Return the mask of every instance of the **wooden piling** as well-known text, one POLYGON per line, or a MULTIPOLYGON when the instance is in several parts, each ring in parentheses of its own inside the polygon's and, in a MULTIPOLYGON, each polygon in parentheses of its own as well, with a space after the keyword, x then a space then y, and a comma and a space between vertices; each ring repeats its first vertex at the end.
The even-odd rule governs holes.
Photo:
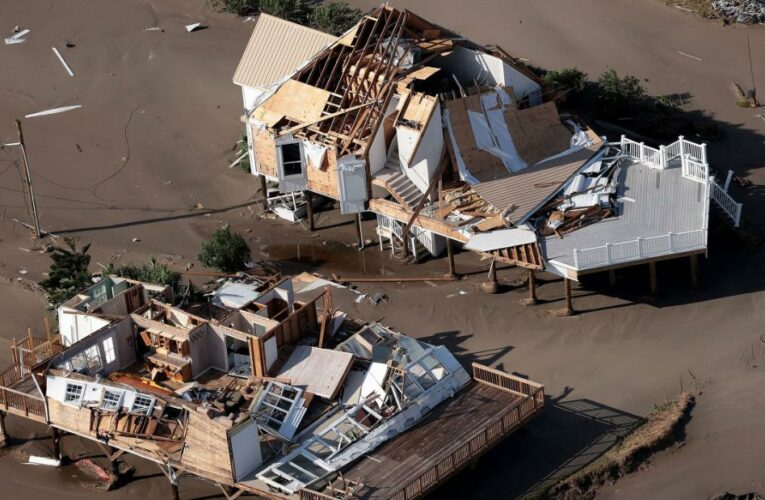
POLYGON ((563 282, 564 288, 564 308, 562 312, 564 316, 569 316, 574 314, 574 310, 572 306, 571 287, 570 281, 568 278, 564 278, 563 282))
POLYGON ((536 288, 536 284, 535 271, 532 269, 528 269, 528 288, 529 296, 526 302, 527 305, 533 305, 537 303, 536 288))
POLYGON ((307 209, 308 227, 310 232, 313 232, 315 229, 314 215, 313 198, 313 193, 310 191, 304 191, 305 199, 307 203, 307 209))
POLYGON ((652 260, 649 264, 650 284, 650 288, 651 294, 658 294, 658 283, 657 279, 656 262, 652 260))
POLYGON ((692 287, 695 291, 699 286, 698 269, 698 254, 691 254, 690 257, 691 282, 692 287))
POLYGON ((52 438, 53 444, 53 456, 60 461, 63 460, 63 456, 61 452, 61 448, 60 444, 61 438, 61 433, 58 429, 54 427, 50 427, 51 431, 52 438))
POLYGON ((609 269, 608 273, 609 275, 609 286, 613 289, 616 285, 616 270, 614 269, 609 269))
POLYGON ((0 411, 0 448, 3 448, 8 445, 9 439, 6 428, 5 423, 5 414, 0 411))
POLYGON ((264 212, 267 212, 269 208, 268 205, 268 195, 267 180, 264 175, 260 175, 261 190, 263 197, 263 202, 262 200, 263 208, 264 212))
POLYGON ((357 241, 358 249, 361 250, 364 248, 364 244, 363 239, 361 223, 361 213, 356 214, 355 221, 357 241))
POLYGON ((453 245, 451 238, 446 238, 447 253, 449 270, 449 276, 456 276, 456 271, 454 258, 453 245))

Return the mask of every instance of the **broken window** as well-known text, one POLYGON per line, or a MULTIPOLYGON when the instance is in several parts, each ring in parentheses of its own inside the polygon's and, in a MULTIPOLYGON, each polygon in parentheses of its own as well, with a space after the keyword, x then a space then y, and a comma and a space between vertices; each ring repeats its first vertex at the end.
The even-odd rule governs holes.
POLYGON ((301 175, 303 171, 300 143, 292 143, 288 144, 284 144, 280 146, 281 151, 282 165, 284 176, 288 176, 301 175))
POLYGON ((67 403, 78 405, 81 403, 83 397, 84 389, 84 384, 71 383, 67 383, 66 385, 64 402, 67 403))
POLYGON ((295 432, 306 410, 303 404, 302 395, 303 391, 292 386, 275 382, 269 382, 258 398, 252 412, 257 423, 266 431, 273 431, 278 437, 291 439, 295 432))
POLYGON ((113 338, 109 337, 102 342, 103 348, 104 350, 105 360, 107 364, 112 363, 116 358, 114 345, 113 338))
POLYGON ((120 406, 124 392, 123 391, 108 389, 104 389, 104 391, 100 406, 101 410, 113 411, 117 411, 120 406))
POLYGON ((131 412, 137 413, 148 414, 153 406, 154 400, 153 398, 139 394, 135 396, 133 404, 131 408, 131 412))

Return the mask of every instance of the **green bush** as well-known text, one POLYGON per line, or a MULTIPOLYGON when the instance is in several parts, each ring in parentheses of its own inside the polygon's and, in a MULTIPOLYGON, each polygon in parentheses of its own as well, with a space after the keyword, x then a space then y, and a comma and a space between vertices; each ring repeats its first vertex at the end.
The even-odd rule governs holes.
POLYGON ((572 67, 559 70, 554 70, 548 71, 543 75, 542 79, 544 83, 556 91, 561 91, 569 93, 576 93, 585 90, 587 83, 587 74, 580 70, 572 67))
POLYGON ((317 29, 338 36, 344 33, 357 23, 362 16, 362 12, 341 1, 335 0, 322 4, 316 7, 314 13, 314 23, 317 29))
POLYGON ((303 0, 260 0, 259 5, 260 12, 268 14, 301 24, 310 25, 313 13, 313 6, 303 0))
POLYGON ((237 153, 237 157, 244 156, 240 161, 238 165, 244 173, 250 174, 251 172, 250 158, 248 146, 248 142, 247 135, 243 134, 241 139, 238 143, 237 153))
POLYGON ((602 101, 602 105, 610 107, 614 112, 625 111, 638 107, 646 96, 646 90, 640 83, 639 79, 631 75, 627 75, 620 77, 614 69, 611 69, 601 75, 597 82, 598 98, 602 101))
POLYGON ((76 247, 76 239, 64 237, 65 247, 54 246, 49 248, 50 256, 52 261, 48 274, 48 278, 38 283, 46 292, 51 308, 55 309, 61 304, 91 284, 91 275, 88 270, 91 257, 87 253, 91 244, 87 244, 78 251, 76 247))
POLYGON ((181 278, 181 274, 171 270, 167 265, 159 263, 152 256, 147 263, 139 265, 133 264, 124 264, 117 266, 112 263, 107 266, 102 273, 105 275, 114 275, 126 278, 153 284, 170 286, 174 292, 178 292, 180 287, 181 278))
POLYGON ((243 269, 245 265, 250 259, 250 249, 243 237, 239 233, 232 231, 228 226, 215 230, 210 240, 202 243, 201 252, 198 257, 205 266, 213 268, 225 273, 234 273, 243 269))
POLYGON ((244 16, 256 12, 258 9, 258 0, 208 0, 208 4, 217 10, 224 11, 244 16))

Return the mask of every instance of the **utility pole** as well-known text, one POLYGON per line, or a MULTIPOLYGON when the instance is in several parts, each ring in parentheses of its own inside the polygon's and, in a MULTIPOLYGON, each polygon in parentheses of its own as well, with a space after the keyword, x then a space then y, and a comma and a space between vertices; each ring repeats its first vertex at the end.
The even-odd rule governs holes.
POLYGON ((40 228, 36 202, 33 189, 27 154, 26 153, 22 129, 20 120, 16 119, 15 121, 18 135, 18 144, 21 149, 23 162, 24 162, 24 171, 26 187, 29 195, 36 238, 40 238, 42 235, 40 228))

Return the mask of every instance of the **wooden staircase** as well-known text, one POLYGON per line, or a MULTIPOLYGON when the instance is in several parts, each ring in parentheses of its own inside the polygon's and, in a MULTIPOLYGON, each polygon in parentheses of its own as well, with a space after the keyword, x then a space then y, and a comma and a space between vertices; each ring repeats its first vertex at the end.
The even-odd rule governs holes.
POLYGON ((396 201, 405 207, 408 211, 414 211, 423 196, 422 192, 416 186, 407 176, 402 173, 402 168, 400 163, 397 144, 394 142, 389 153, 385 166, 375 177, 374 183, 386 189, 396 201))

